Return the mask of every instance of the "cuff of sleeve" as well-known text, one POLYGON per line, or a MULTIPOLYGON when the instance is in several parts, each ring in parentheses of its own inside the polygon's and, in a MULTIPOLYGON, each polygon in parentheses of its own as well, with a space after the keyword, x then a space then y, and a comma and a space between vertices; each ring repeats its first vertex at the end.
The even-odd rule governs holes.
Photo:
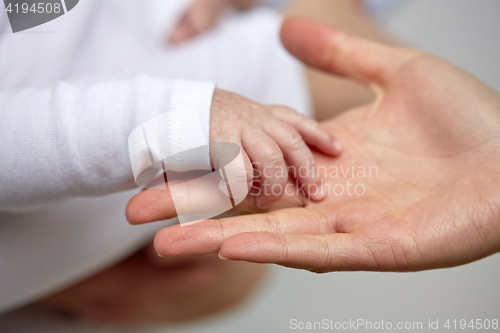
MULTIPOLYGON (((214 82, 195 81, 179 79, 170 81, 170 99, 164 98, 165 94, 160 93, 165 84, 146 84, 150 87, 145 90, 145 96, 141 100, 150 106, 142 109, 140 125, 133 130, 128 139, 129 153, 135 180, 138 185, 143 186, 143 181, 138 182, 139 175, 149 168, 157 169, 163 164, 167 171, 212 170, 209 149, 210 111, 215 86, 214 82)), ((154 78, 148 78, 160 83, 166 80, 154 78)), ((155 171, 150 169, 146 174, 155 171)))
POLYGON ((170 123, 171 142, 176 142, 172 148, 174 158, 167 159, 165 164, 168 170, 178 171, 201 170, 211 170, 210 154, 209 149, 210 117, 210 113, 215 84, 214 82, 186 80, 182 79, 175 80, 175 85, 170 104, 170 112, 175 120, 170 123))

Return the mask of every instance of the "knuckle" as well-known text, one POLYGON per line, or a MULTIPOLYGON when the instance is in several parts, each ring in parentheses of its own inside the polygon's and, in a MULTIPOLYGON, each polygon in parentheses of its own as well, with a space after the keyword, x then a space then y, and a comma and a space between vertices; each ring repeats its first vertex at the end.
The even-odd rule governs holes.
POLYGON ((273 153, 268 153, 268 155, 266 157, 266 162, 267 166, 274 168, 276 168, 280 167, 284 163, 284 159, 282 154, 277 152, 271 152, 273 153))
POLYGON ((324 141, 329 141, 333 140, 333 135, 326 129, 318 123, 317 123, 313 121, 308 127, 308 131, 311 135, 308 136, 308 141, 316 143, 324 141))
POLYGON ((301 135, 295 131, 291 132, 287 141, 287 145, 288 149, 294 152, 304 149, 306 145, 301 135))
POLYGON ((283 112, 285 112, 291 115, 298 116, 302 115, 299 112, 292 108, 285 106, 280 106, 281 110, 283 110, 283 112))
POLYGON ((302 114, 301 114, 294 109, 286 106, 280 105, 274 105, 272 106, 271 107, 271 111, 274 115, 278 117, 283 116, 295 118, 302 116, 302 114))

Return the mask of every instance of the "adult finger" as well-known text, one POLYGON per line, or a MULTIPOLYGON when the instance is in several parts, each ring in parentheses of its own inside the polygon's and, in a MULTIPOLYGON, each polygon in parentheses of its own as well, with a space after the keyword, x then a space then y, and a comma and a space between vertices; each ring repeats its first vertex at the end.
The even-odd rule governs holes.
MULTIPOLYGON (((229 260, 240 260, 258 263, 273 263, 288 267, 304 269, 319 273, 335 271, 352 271, 356 270, 381 271, 395 269, 388 263, 382 264, 376 259, 377 254, 370 249, 362 238, 348 233, 337 233, 316 235, 304 234, 296 234, 288 235, 265 232, 240 233, 228 238, 222 243, 219 254, 221 258, 229 260)), ((384 248, 383 244, 378 246, 378 250, 384 248)))
POLYGON ((326 223, 325 218, 316 209, 289 208, 262 214, 253 214, 233 217, 217 220, 207 220, 184 227, 177 225, 165 228, 157 233, 154 243, 156 251, 161 255, 170 256, 200 255, 218 252, 223 242, 228 238, 239 233, 258 232, 270 232, 278 234, 318 234, 324 232, 335 232, 333 221, 326 223))
POLYGON ((192 179, 181 181, 174 180, 162 189, 151 189, 145 190, 133 197, 129 202, 126 208, 126 217, 131 224, 139 224, 168 219, 178 215, 182 223, 181 217, 194 216, 215 216, 219 214, 227 201, 227 194, 219 190, 220 176, 211 173, 205 177, 196 177, 192 179))
POLYGON ((130 199, 126 207, 126 217, 130 224, 141 224, 150 222, 163 220, 175 217, 177 215, 172 198, 172 197, 167 185, 167 189, 146 189, 135 195, 130 199))
POLYGON ((311 66, 327 72, 356 80, 367 85, 375 84, 383 88, 390 84, 403 64, 418 56, 421 52, 413 50, 384 45, 353 36, 324 24, 307 19, 299 18, 290 18, 285 21, 281 30, 281 40, 289 52, 303 62, 311 66))

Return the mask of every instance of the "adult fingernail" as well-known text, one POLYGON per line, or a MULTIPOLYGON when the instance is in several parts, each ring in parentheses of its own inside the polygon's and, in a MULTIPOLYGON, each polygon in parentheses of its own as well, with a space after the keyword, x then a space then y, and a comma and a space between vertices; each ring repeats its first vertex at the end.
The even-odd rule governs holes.
POLYGON ((321 193, 324 199, 327 195, 328 195, 327 190, 326 184, 323 184, 323 180, 322 179, 321 192, 321 193))
POLYGON ((222 256, 220 252, 218 254, 219 258, 226 261, 231 260, 229 258, 222 256))

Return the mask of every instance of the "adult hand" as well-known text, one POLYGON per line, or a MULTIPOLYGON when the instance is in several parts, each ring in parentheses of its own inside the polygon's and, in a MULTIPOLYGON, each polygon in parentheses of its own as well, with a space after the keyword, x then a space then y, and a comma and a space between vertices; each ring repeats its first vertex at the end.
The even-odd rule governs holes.
POLYGON ((320 272, 345 270, 412 271, 460 265, 500 251, 500 95, 465 72, 438 58, 418 51, 381 45, 363 40, 307 20, 288 19, 282 29, 282 40, 288 50, 305 63, 333 74, 351 78, 372 88, 378 96, 372 104, 351 110, 325 124, 346 148, 343 155, 336 159, 316 155, 316 164, 327 168, 325 175, 330 186, 330 196, 321 203, 308 203, 305 208, 291 208, 264 214, 257 214, 203 222, 185 227, 173 226, 158 232, 154 246, 161 255, 176 256, 219 252, 220 256, 228 259, 277 264, 320 272), (333 170, 355 165, 355 172, 331 174, 333 170), (376 176, 367 174, 370 167, 379 171, 376 176), (354 185, 358 185, 358 193, 365 189, 361 196, 354 193, 354 185), (349 196, 347 180, 352 186, 349 196), (341 195, 339 185, 345 186, 341 195), (359 175, 362 166, 366 173, 359 175))

